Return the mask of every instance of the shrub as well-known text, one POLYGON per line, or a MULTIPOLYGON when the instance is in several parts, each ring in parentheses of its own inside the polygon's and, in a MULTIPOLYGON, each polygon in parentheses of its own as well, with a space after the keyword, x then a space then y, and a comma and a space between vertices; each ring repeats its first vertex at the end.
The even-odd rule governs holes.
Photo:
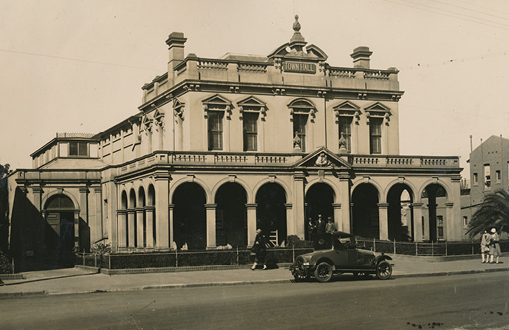
POLYGON ((10 274, 13 272, 12 265, 9 259, 4 253, 0 251, 0 274, 10 274))

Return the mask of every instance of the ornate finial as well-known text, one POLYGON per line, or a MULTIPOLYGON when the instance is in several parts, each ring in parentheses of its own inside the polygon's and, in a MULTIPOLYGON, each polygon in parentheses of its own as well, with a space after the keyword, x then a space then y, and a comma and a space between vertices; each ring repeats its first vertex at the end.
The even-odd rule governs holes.
POLYGON ((293 25, 293 30, 297 32, 298 31, 300 31, 301 27, 300 23, 298 21, 299 16, 297 15, 295 15, 295 21, 293 25))

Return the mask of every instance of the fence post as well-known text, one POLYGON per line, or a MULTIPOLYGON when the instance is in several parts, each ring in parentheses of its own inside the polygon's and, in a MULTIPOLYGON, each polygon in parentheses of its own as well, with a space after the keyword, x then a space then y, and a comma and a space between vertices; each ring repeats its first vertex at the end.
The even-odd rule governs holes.
POLYGON ((85 252, 83 252, 83 266, 85 266, 85 252))
POLYGON ((292 262, 295 262, 295 254, 294 245, 292 245, 292 262))
POLYGON ((396 254, 396 240, 394 238, 393 246, 395 256, 396 254))
POLYGON ((94 254, 94 257, 95 261, 94 262, 96 268, 97 266, 97 254, 94 254))
POLYGON ((108 261, 108 269, 111 269, 111 254, 108 255, 109 259, 108 257, 109 260, 108 261))
POLYGON ((448 249, 447 240, 445 243, 445 256, 449 255, 448 254, 448 249))
POLYGON ((376 252, 376 240, 377 239, 373 238, 373 251, 376 252))
POLYGON ((418 256, 418 242, 415 242, 415 255, 418 256))
POLYGON ((434 248, 433 241, 431 241, 432 252, 432 256, 434 256, 434 248))
POLYGON ((237 257, 237 266, 239 266, 239 257, 238 246, 236 247, 237 257))
POLYGON ((472 239, 471 241, 471 245, 472 249, 471 247, 472 255, 474 255, 474 244, 472 239))
POLYGON ((176 267, 178 267, 178 246, 175 250, 176 254, 176 267))

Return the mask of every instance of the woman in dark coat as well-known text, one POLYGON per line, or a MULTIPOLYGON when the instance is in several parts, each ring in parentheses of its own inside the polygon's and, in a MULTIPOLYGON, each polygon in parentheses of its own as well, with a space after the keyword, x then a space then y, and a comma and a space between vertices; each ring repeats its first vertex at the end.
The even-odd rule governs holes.
POLYGON ((251 250, 251 251, 255 253, 255 260, 253 265, 250 269, 255 270, 258 264, 263 264, 263 270, 267 269, 267 267, 265 263, 266 249, 265 242, 265 237, 262 233, 261 229, 258 229, 256 235, 254 244, 251 250))

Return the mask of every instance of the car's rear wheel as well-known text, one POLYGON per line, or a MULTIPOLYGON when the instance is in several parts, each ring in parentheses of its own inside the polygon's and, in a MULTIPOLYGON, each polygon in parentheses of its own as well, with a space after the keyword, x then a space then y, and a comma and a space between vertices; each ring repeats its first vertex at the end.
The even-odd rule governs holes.
POLYGON ((316 268, 314 274, 315 274, 315 278, 320 282, 328 282, 332 278, 333 272, 332 265, 326 262, 321 262, 316 268))
POLYGON ((380 280, 385 280, 390 278, 392 274, 392 265, 386 260, 382 260, 384 261, 379 262, 376 268, 376 274, 377 278, 382 279, 380 280))

